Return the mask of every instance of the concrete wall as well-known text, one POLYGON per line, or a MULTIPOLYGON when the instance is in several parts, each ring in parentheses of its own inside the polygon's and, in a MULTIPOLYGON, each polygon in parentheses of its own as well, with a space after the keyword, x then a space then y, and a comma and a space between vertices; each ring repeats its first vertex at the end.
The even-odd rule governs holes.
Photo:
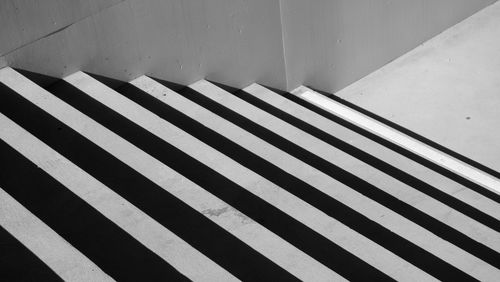
POLYGON ((2 0, 0 4, 0 54, 11 66, 59 77, 81 69, 121 80, 129 80, 146 73, 152 76, 182 84, 187 84, 205 78, 237 87, 243 87, 255 81, 275 88, 291 90, 302 83, 325 91, 335 92, 397 57, 479 9, 495 1, 491 0, 237 0, 31 0, 2 0))
MULTIPOLYGON (((236 87, 243 87, 255 81, 282 89, 286 87, 279 0, 136 0, 116 1, 105 8, 90 10, 83 0, 75 1, 53 0, 35 1, 23 1, 11 0, 5 3, 19 3, 19 8, 12 8, 13 4, 5 4, 8 9, 2 10, 2 20, 8 23, 0 36, 2 42, 18 37, 19 30, 34 30, 25 40, 18 40, 0 49, 12 66, 56 76, 63 76, 79 69, 123 80, 129 80, 144 73, 177 83, 187 84, 204 77, 236 87), (60 8, 61 12, 41 14, 32 20, 23 14, 35 14, 39 6, 46 5, 53 8, 60 4, 76 2, 73 9, 60 8), (50 18, 62 23, 52 27, 50 18)), ((88 3, 102 1, 101 8, 110 0, 92 0, 88 3)))
POLYGON ((8 65, 7 64, 7 63, 4 57, 0 56, 0 68, 2 68, 8 65))
POLYGON ((123 0, 74 0, 70 1, 56 0, 41 1, 31 0, 2 0, 0 3, 0 56, 22 47, 63 28, 86 17, 123 0))
POLYGON ((288 88, 292 89, 301 84, 308 85, 332 93, 336 92, 417 46, 423 42, 495 1, 491 0, 312 0, 308 1, 298 0, 281 0, 283 22, 288 83, 288 88))

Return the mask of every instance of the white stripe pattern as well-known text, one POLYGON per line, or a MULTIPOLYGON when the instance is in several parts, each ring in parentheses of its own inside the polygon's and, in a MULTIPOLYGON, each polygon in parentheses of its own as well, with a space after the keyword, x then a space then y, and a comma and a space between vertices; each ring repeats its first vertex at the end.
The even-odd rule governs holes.
POLYGON ((500 180, 493 177, 466 164, 413 139, 396 131, 342 105, 317 93, 312 90, 302 86, 292 92, 293 93, 314 104, 359 126, 367 129, 374 133, 411 151, 477 183, 500 195, 500 180))
MULTIPOLYGON (((380 224, 397 234, 415 243, 427 251, 481 280, 490 278, 491 273, 498 270, 488 264, 435 235, 402 216, 383 206, 365 197, 343 185, 338 185, 338 191, 334 193, 336 199, 353 208, 367 217, 380 224)), ((340 152, 322 141, 309 135, 254 106, 249 104, 235 96, 228 93, 207 81, 203 80, 189 86, 192 88, 229 109, 233 109, 243 116, 299 145, 313 153, 326 159, 330 162, 339 165, 336 161, 340 152)), ((357 166, 363 164, 351 157, 357 166)), ((392 189, 394 186, 380 186, 380 188, 392 189)), ((358 175, 366 170, 360 169, 358 175)), ((335 189, 336 187, 331 186, 330 189, 335 189)))
MULTIPOLYGON (((84 72, 77 72, 62 79, 78 91, 67 95, 83 95, 119 114, 130 126, 135 125, 181 151, 255 196, 301 226, 333 243, 389 277, 399 281, 434 281, 438 279, 427 272, 425 264, 415 265, 405 260, 406 250, 399 256, 387 249, 398 250, 369 231, 321 211, 311 198, 307 200, 292 193, 290 187, 282 187, 239 162, 238 157, 231 156, 226 148, 210 146, 211 139, 196 138, 197 134, 179 121, 160 116, 142 106, 140 99, 135 102, 84 72)), ((90 117, 93 113, 75 109, 79 102, 59 98, 11 68, 0 69, 0 81, 19 95, 73 130, 197 212, 205 220, 210 221, 297 278, 304 281, 346 281, 344 277, 301 246, 288 242, 286 236, 276 234, 276 222, 257 222, 192 180, 167 165, 163 156, 156 156, 140 141, 115 133, 90 117)), ((296 180, 313 188, 315 192, 349 207, 381 228, 405 239, 432 256, 481 281, 495 281, 500 275, 500 270, 471 253, 430 231, 432 227, 423 227, 391 209, 391 205, 384 205, 364 195, 293 152, 286 152, 274 141, 217 114, 157 81, 142 75, 129 83, 130 91, 152 96, 159 105, 172 107, 190 119, 213 131, 283 172, 296 180)), ((0 111, 0 139, 136 240, 189 279, 195 281, 239 281, 238 277, 177 235, 133 204, 132 200, 111 189, 83 169, 17 124, 7 116, 0 111)), ((276 115, 242 99, 205 80, 189 85, 189 90, 249 120, 300 147, 306 152, 346 171, 388 194, 441 224, 476 241, 496 253, 500 252, 500 234, 492 227, 478 221, 434 198, 400 181, 395 177, 331 145, 322 139, 283 120, 276 115)), ((385 162, 496 219, 500 219, 500 205, 492 199, 450 180, 427 168, 284 97, 256 83, 242 89, 258 101, 280 110, 385 162)), ((112 281, 112 278, 13 198, 0 185, 0 225, 31 251, 64 280, 79 281, 112 281)), ((292 93, 310 103, 442 166, 496 193, 500 193, 500 181, 485 173, 460 162, 305 87, 300 87, 292 93)))
POLYGON ((121 197, 49 147, 1 114, 0 115, 0 138, 27 158, 101 213, 177 269, 193 281, 204 281, 208 279, 212 281, 237 281, 237 279, 205 256, 121 197))
POLYGON ((115 281, 96 265, 39 219, 8 194, 0 187, 0 225, 45 263, 60 277, 66 281, 115 281))

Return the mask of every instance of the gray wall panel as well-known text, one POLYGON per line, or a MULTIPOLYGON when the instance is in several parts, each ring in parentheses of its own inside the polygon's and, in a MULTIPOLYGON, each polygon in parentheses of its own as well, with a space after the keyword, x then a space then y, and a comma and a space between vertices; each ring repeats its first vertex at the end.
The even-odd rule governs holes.
MULTIPOLYGON (((56 76, 64 75, 75 69, 82 68, 87 71, 124 80, 132 79, 141 74, 146 73, 159 78, 179 83, 187 84, 204 77, 237 87, 243 87, 255 81, 278 88, 286 87, 279 0, 255 0, 251 1, 235 0, 134 0, 124 1, 107 8, 102 4, 97 6, 98 0, 92 0, 88 6, 97 11, 88 17, 78 21, 58 32, 34 42, 8 54, 7 58, 12 66, 56 76)), ((49 2, 59 2, 55 0, 45 0, 49 2)))
POLYGON ((71 24, 79 21, 99 11, 124 0, 74 0, 70 1, 64 0, 2 0, 0 3, 0 55, 11 52, 15 49, 38 40, 71 24))
POLYGON ((366 75, 488 4, 494 0, 233 0, 43 0, 0 0, 0 52, 12 66, 59 77, 80 69, 123 80, 130 80, 142 74, 147 74, 177 83, 186 84, 205 78, 237 87, 242 87, 255 81, 275 88, 291 90, 302 83, 325 91, 334 92, 366 75))
POLYGON ((415 47, 421 43, 491 3, 496 2, 491 0, 350 0, 281 0, 288 81, 288 88, 292 89, 302 83, 329 92, 335 92, 384 65, 415 47))

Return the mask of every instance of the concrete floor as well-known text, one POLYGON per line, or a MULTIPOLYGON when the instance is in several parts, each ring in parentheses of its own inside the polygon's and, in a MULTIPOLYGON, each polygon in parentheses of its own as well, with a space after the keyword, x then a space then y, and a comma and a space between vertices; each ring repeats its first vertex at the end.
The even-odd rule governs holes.
POLYGON ((335 94, 342 98, 377 114, 497 171, 500 171, 500 55, 500 3, 496 3, 446 31, 386 66, 335 94))

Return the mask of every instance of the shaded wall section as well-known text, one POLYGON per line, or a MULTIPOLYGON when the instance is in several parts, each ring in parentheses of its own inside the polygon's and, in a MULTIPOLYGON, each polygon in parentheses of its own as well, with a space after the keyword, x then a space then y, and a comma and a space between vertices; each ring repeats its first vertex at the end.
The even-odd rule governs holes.
POLYGON ((73 10, 64 8, 59 12, 49 15, 40 15, 40 19, 49 23, 41 26, 37 20, 19 13, 35 14, 42 1, 25 1, 21 7, 4 12, 9 18, 3 20, 10 23, 0 36, 9 38, 19 36, 20 30, 33 30, 33 35, 24 40, 19 40, 1 49, 11 66, 60 77, 80 69, 122 80, 130 80, 145 73, 155 77, 183 84, 187 84, 205 78, 237 87, 243 87, 255 81, 281 89, 286 88, 283 47, 279 0, 136 0, 116 1, 108 6, 105 0, 70 1, 56 0, 44 0, 43 5, 56 7, 62 3, 74 3, 73 10), (54 28, 49 24, 53 21, 62 23, 54 28), (91 9, 100 1, 100 9, 91 9))
POLYGON ((329 92, 335 92, 378 68, 483 7, 494 0, 232 0, 2 0, 0 4, 0 56, 11 66, 58 77, 82 70, 126 81, 144 74, 181 84, 188 84, 204 78, 236 87, 243 87, 254 82, 284 90, 291 90, 302 83, 329 92))
POLYGON ((292 89, 302 84, 333 93, 345 87, 419 45, 423 42, 495 1, 491 0, 314 0, 307 1, 298 0, 281 0, 283 26, 288 82, 288 88, 292 89))
POLYGON ((0 3, 0 56, 4 55, 38 40, 70 25, 101 10, 123 1, 124 0, 74 0, 70 1, 60 0, 46 0, 42 1, 30 0, 2 0, 0 3))

